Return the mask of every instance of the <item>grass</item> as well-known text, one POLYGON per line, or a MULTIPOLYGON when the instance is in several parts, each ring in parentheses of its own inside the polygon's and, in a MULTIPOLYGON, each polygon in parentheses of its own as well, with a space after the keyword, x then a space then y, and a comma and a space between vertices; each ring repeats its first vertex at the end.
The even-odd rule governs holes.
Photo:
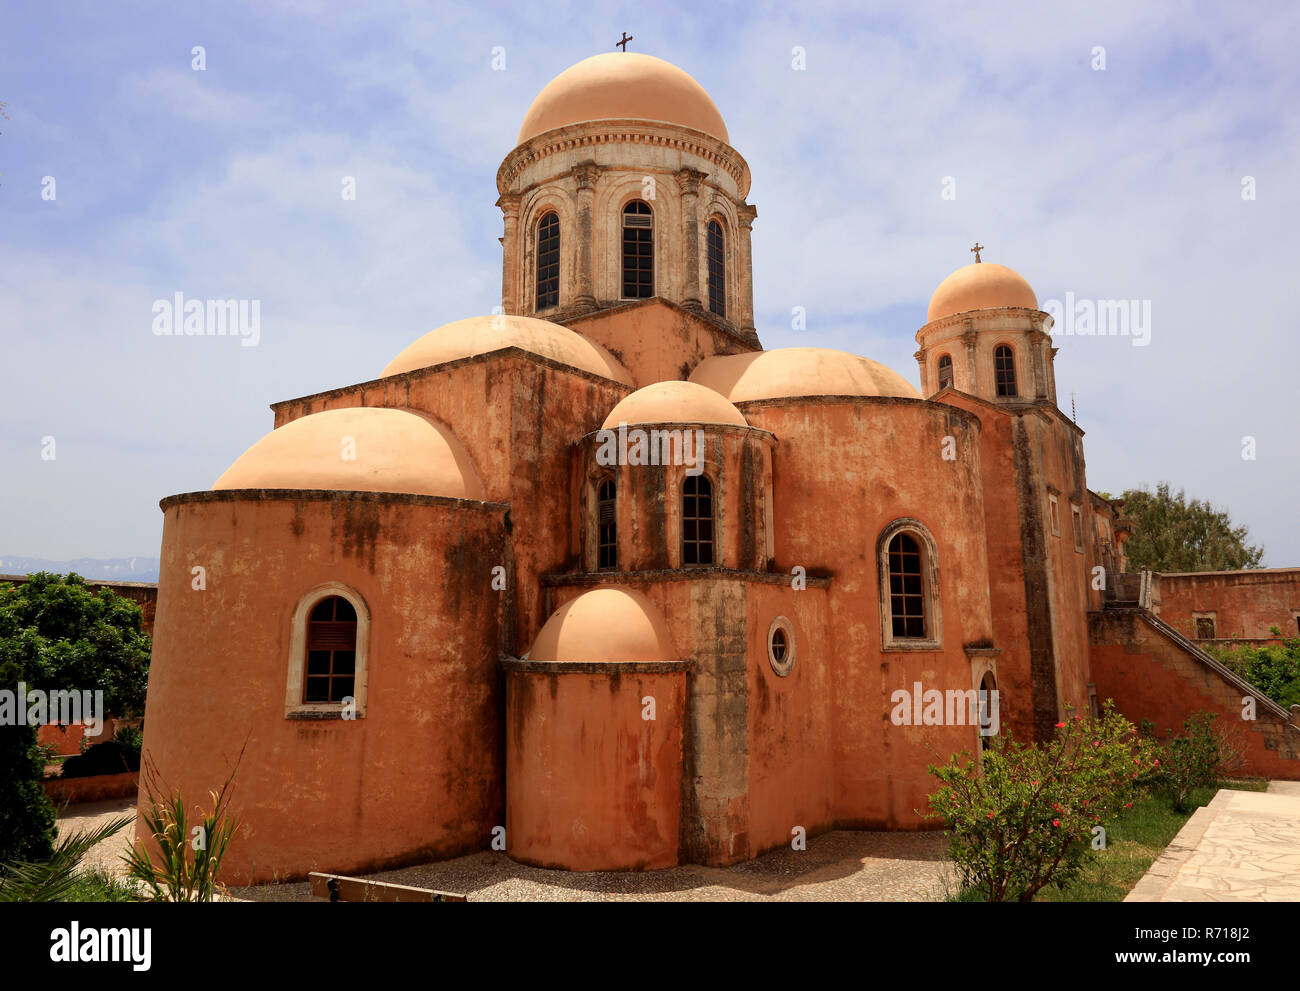
POLYGON ((1065 888, 1049 886, 1038 893, 1034 901, 1083 902, 1120 901, 1128 894, 1177 834, 1195 809, 1208 804, 1220 788, 1265 792, 1268 781, 1252 779, 1221 781, 1218 786, 1198 789, 1191 795, 1191 811, 1185 814, 1175 812, 1169 799, 1151 794, 1137 802, 1111 825, 1107 833, 1107 848, 1102 851, 1090 851, 1083 872, 1065 888))
POLYGON ((71 902, 115 902, 140 901, 140 897, 133 888, 102 870, 95 869, 78 874, 71 891, 65 900, 71 902))

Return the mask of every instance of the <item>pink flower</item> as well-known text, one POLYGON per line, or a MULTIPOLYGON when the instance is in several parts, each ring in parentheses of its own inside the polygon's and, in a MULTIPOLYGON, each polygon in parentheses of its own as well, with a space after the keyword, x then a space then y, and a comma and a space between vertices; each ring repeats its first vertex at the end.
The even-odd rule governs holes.
POLYGON ((1067 725, 1066 724, 1065 722, 1059 722, 1056 724, 1056 728, 1063 728, 1067 725))
POLYGON ((1058 819, 1054 819, 1053 822, 1054 827, 1059 827, 1060 825, 1060 820, 1058 819))
POLYGON ((987 816, 990 820, 994 818, 994 814, 991 810, 990 812, 988 812, 987 816))
POLYGON ((1125 804, 1125 808, 1128 808, 1132 806, 1132 804, 1133 803, 1129 802, 1125 804))

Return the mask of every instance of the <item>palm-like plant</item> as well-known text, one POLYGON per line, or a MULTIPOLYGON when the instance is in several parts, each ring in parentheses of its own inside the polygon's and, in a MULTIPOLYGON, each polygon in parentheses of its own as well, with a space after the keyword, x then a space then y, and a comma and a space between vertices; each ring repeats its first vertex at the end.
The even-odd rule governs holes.
POLYGON ((131 816, 123 816, 101 826, 61 839, 56 846, 52 858, 43 862, 22 862, 8 865, 0 878, 0 902, 51 902, 76 900, 81 879, 77 869, 81 860, 92 847, 123 829, 132 822, 131 816))

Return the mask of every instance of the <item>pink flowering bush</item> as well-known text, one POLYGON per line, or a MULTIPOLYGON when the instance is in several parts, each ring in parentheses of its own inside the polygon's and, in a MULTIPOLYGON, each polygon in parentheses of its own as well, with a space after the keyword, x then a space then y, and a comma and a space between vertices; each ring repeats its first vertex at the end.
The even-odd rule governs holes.
POLYGON ((949 856, 957 867, 962 887, 979 892, 989 901, 1029 900, 1047 884, 1066 885, 1078 874, 1097 827, 1112 821, 1159 773, 1155 748, 1107 702, 1099 719, 1074 716, 1057 725, 1052 740, 1024 745, 1002 733, 978 761, 966 753, 955 755, 947 766, 929 768, 945 787, 929 797, 933 817, 946 820, 950 839, 949 856))

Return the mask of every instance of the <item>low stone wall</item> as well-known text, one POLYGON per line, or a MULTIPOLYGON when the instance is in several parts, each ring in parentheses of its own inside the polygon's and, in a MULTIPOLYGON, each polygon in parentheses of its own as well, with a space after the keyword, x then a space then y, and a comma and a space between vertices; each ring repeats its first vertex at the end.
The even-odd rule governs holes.
POLYGON ((56 805, 92 802, 128 797, 134 798, 138 792, 139 772, 124 772, 118 774, 68 778, 48 778, 43 781, 43 786, 47 794, 56 805))

